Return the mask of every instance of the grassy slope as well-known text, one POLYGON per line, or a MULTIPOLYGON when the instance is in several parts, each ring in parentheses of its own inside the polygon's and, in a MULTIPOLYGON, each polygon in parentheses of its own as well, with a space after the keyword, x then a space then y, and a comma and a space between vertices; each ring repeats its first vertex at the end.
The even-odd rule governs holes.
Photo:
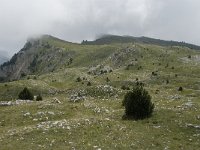
POLYGON ((130 44, 120 45, 114 44, 110 45, 96 46, 92 45, 86 46, 52 40, 48 42, 54 45, 76 52, 76 56, 70 66, 59 68, 57 71, 39 76, 34 80, 32 75, 29 80, 26 79, 8 83, 0 84, 1 100, 9 100, 17 98, 17 93, 25 86, 30 87, 35 94, 42 93, 45 101, 6 107, 0 107, 0 139, 1 149, 99 149, 97 148, 106 149, 198 149, 200 145, 200 130, 186 126, 189 124, 200 125, 200 104, 199 100, 200 80, 200 61, 195 58, 200 55, 200 53, 186 48, 176 47, 161 47, 153 45, 136 44, 137 52, 129 53, 123 56, 124 61, 120 63, 120 67, 116 66, 112 62, 107 56, 111 56, 115 52, 120 52, 127 47, 131 48, 135 46, 130 44), (123 121, 121 118, 124 112, 121 102, 126 91, 121 91, 121 86, 128 83, 132 84, 137 78, 145 83, 145 87, 149 92, 156 107, 152 118, 141 121, 123 121), (99 76, 87 75, 88 67, 97 64, 109 64, 115 68, 113 72, 99 76), (86 100, 77 103, 69 102, 70 94, 79 90, 89 91, 86 100), (112 85, 116 91, 118 97, 99 92, 99 85, 105 85, 107 84, 112 85), (128 71, 124 69, 135 56, 138 60, 137 66, 143 66, 139 71, 136 66, 131 66, 128 71), (92 84, 91 88, 86 85, 87 81, 83 81, 84 84, 75 82, 76 78, 85 76, 92 84), (176 91, 180 85, 184 88, 183 92, 176 91), (61 101, 61 104, 52 101, 55 97, 61 101), (153 71, 157 73, 157 77, 151 75, 153 71), (107 76, 111 82, 106 82, 107 76), (192 102, 192 107, 187 104, 192 102), (166 85, 166 80, 170 81, 166 85), (192 58, 188 59, 189 54, 192 58))

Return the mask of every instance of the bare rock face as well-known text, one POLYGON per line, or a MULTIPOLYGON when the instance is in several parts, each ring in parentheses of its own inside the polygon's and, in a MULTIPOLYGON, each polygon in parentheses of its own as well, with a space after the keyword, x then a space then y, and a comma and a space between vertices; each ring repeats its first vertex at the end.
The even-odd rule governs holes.
POLYGON ((34 54, 33 48, 31 48, 32 44, 31 42, 27 42, 23 48, 16 54, 11 58, 11 60, 1 65, 0 72, 0 78, 6 80, 11 80, 18 79, 22 76, 24 76, 30 72, 28 68, 32 60, 33 60, 34 54), (30 52, 29 50, 30 48, 30 52))

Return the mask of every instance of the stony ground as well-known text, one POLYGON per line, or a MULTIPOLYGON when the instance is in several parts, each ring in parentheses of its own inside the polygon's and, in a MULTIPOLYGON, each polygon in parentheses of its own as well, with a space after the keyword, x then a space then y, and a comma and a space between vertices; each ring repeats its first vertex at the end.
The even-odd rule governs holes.
POLYGON ((198 150, 200 146, 200 65, 199 57, 200 53, 186 48, 166 48, 149 45, 147 45, 136 52, 135 46, 123 50, 119 50, 119 54, 113 54, 106 59, 107 63, 97 64, 96 67, 87 66, 78 67, 72 66, 68 68, 62 68, 48 74, 36 75, 31 75, 20 80, 6 83, 0 83, 1 100, 0 105, 0 149, 4 150, 13 149, 92 149, 96 150, 113 149, 179 149, 187 150, 190 149, 198 150), (155 105, 155 109, 152 117, 148 119, 136 121, 132 120, 121 120, 125 110, 122 106, 122 102, 124 95, 128 90, 124 90, 120 87, 124 85, 130 88, 136 84, 138 78, 139 82, 144 83, 144 87, 152 97, 152 100, 155 105), (41 93, 43 97, 43 101, 25 101, 17 100, 17 93, 26 86, 35 94, 41 93), (131 59, 127 61, 126 59, 131 51, 138 57, 138 61, 131 59), (178 91, 180 86, 183 87, 183 91, 178 91), (76 81, 79 76, 82 81, 76 81), (109 62, 114 62, 113 67, 109 62), (92 85, 87 85, 89 81, 92 85))

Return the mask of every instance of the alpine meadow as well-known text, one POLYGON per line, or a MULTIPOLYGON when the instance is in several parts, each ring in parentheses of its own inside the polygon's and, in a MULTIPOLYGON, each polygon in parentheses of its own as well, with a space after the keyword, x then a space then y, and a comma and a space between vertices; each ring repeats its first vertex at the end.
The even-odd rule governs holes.
POLYGON ((144 37, 105 35, 93 41, 84 41, 80 44, 68 42, 49 35, 44 35, 40 37, 29 39, 22 49, 18 52, 8 61, 2 64, 0 70, 0 76, 1 80, 0 87, 0 149, 4 150, 13 149, 94 149, 98 150, 111 149, 199 149, 200 145, 200 55, 200 46, 194 45, 182 42, 167 41, 144 37))

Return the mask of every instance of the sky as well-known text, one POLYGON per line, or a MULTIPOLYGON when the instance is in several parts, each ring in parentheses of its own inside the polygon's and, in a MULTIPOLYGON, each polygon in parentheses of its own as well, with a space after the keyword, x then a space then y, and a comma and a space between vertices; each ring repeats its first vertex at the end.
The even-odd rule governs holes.
POLYGON ((0 0, 0 52, 10 57, 21 49, 29 37, 37 35, 47 34, 52 35, 67 41, 76 42, 80 42, 83 40, 92 40, 100 35, 105 34, 127 35, 134 36, 145 36, 168 40, 172 40, 183 41, 195 44, 200 45, 200 0, 0 0))

